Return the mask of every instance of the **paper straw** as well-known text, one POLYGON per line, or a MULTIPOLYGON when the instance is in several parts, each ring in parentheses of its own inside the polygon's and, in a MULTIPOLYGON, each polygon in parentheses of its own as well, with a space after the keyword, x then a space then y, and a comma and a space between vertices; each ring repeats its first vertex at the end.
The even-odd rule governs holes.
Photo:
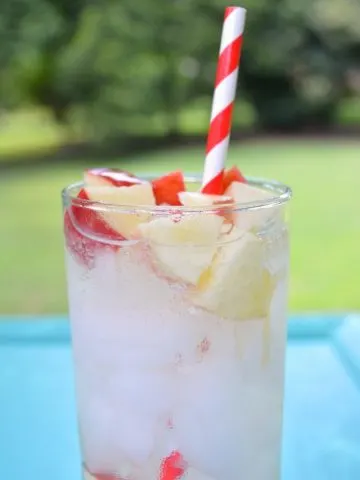
POLYGON ((239 68, 246 14, 246 10, 239 7, 226 7, 216 76, 210 124, 207 142, 205 164, 204 168, 202 192, 212 194, 222 194, 222 182, 224 167, 228 149, 231 131, 232 115, 236 92, 238 73, 239 68))
MULTIPOLYGON (((213 194, 222 194, 222 182, 224 166, 230 137, 232 114, 236 91, 238 73, 245 21, 246 10, 239 7, 226 7, 216 77, 209 132, 207 143, 202 192, 213 194)), ((175 480, 181 477, 184 472, 182 465, 182 455, 178 452, 173 452, 162 464, 161 480, 175 480)))

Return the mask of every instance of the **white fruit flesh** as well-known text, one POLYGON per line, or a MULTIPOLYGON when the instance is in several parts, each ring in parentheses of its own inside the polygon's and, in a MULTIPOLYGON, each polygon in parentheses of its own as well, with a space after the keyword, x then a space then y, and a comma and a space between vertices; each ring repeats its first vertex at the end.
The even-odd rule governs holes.
MULTIPOLYGON (((251 186, 245 183, 236 182, 232 182, 230 186, 225 190, 225 195, 232 197, 236 203, 247 203, 266 200, 272 197, 271 193, 251 186)), ((233 220, 238 227, 245 230, 249 230, 255 227, 259 227, 266 223, 274 214, 274 209, 264 208, 250 211, 243 211, 233 214, 233 220)))
POLYGON ((213 195, 205 194, 198 192, 180 192, 179 195, 179 199, 183 206, 189 207, 208 206, 215 205, 230 204, 234 202, 230 196, 218 195, 213 195))
POLYGON ((237 202, 243 203, 250 202, 259 201, 271 198, 272 197, 271 193, 261 189, 257 188, 245 183, 235 181, 231 183, 229 187, 225 190, 225 195, 232 197, 237 202))
POLYGON ((148 240, 155 259, 157 263, 164 273, 170 276, 195 285, 204 271, 208 268, 212 261, 217 249, 216 243, 219 237, 222 225, 224 221, 222 217, 215 215, 186 215, 175 221, 169 217, 156 219, 146 224, 142 224, 139 228, 144 238, 148 240))
POLYGON ((128 213, 121 213, 117 211, 107 210, 99 213, 107 224, 114 230, 122 235, 126 238, 130 238, 136 230, 138 225, 149 218, 149 214, 145 212, 139 213, 130 210, 132 206, 155 206, 155 200, 152 188, 150 184, 142 184, 140 185, 117 187, 86 187, 86 192, 90 200, 98 202, 102 202, 107 204, 130 207, 128 213))
POLYGON ((100 176, 100 171, 99 169, 97 174, 97 170, 94 171, 85 171, 84 174, 84 178, 85 186, 104 187, 109 186, 107 187, 113 186, 113 185, 109 179, 107 179, 101 175, 100 176))
POLYGON ((193 300, 195 304, 208 310, 214 312, 223 317, 238 320, 262 318, 267 316, 274 285, 273 279, 264 266, 264 250, 262 241, 252 233, 234 229, 231 233, 222 237, 227 243, 220 247, 211 267, 204 273, 199 282, 198 287, 193 296, 193 300))

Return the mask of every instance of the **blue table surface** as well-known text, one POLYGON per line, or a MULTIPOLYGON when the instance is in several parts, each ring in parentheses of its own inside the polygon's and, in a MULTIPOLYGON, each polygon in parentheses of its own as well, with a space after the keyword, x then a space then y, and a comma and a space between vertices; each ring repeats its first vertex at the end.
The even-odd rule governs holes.
MULTIPOLYGON (((360 316, 353 314, 307 315, 291 317, 289 324, 287 359, 282 480, 360 480, 360 316)), ((43 318, 1 319, 0 324, 0 480, 80 480, 80 460, 76 422, 69 331, 66 318, 43 318)))

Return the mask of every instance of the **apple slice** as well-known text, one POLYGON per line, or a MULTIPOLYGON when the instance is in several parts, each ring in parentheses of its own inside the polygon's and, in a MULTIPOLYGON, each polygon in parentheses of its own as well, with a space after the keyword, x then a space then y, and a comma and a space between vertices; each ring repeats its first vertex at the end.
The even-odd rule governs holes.
POLYGON ((137 185, 120 187, 86 187, 86 193, 90 200, 111 205, 129 207, 128 209, 124 208, 124 213, 106 208, 102 211, 98 211, 97 214, 108 227, 122 236, 128 239, 134 234, 138 225, 143 222, 147 221, 150 215, 149 213, 145 212, 140 213, 130 207, 138 207, 142 206, 146 207, 155 205, 155 199, 153 193, 152 187, 150 183, 145 183, 137 185))
POLYGON ((98 246, 98 242, 90 239, 80 233, 75 227, 68 211, 66 211, 64 215, 64 229, 65 239, 66 245, 69 250, 77 259, 81 263, 89 267, 91 266, 94 256, 94 252, 98 246))
MULTIPOLYGON (((89 234, 103 237, 104 241, 108 239, 113 240, 123 240, 126 238, 120 234, 109 226, 98 212, 89 206, 82 206, 72 205, 72 213, 76 224, 80 229, 82 231, 89 234)), ((86 190, 82 189, 78 194, 78 198, 86 200, 91 200, 86 190)))
POLYGON ((178 194, 179 199, 182 205, 188 207, 196 207, 216 205, 224 205, 233 203, 233 199, 229 196, 205 194, 200 192, 187 192, 185 191, 178 194))
POLYGON ((70 215, 69 211, 66 211, 64 217, 64 231, 66 244, 68 248, 77 259, 81 263, 89 267, 91 267, 94 261, 95 253, 99 248, 104 248, 116 250, 118 247, 100 242, 92 239, 80 232, 75 226, 73 220, 70 215))
MULTIPOLYGON (((67 209, 64 215, 64 230, 66 243, 68 248, 80 262, 90 267, 94 260, 95 251, 100 248, 117 249, 117 246, 106 244, 106 240, 124 240, 124 237, 107 225, 101 217, 92 209, 78 205, 73 205, 67 209), (90 237, 94 236, 103 239, 103 243, 90 237)), ((89 200, 85 190, 83 188, 78 195, 79 199, 89 200)))
MULTIPOLYGON (((250 230, 253 228, 257 228, 261 227, 278 212, 278 209, 270 208, 260 208, 255 210, 243 211, 233 214, 233 221, 237 227, 246 230, 250 230)), ((225 194, 232 197, 236 203, 247 203, 267 200, 273 196, 272 194, 264 190, 251 186, 248 184, 237 182, 232 182, 230 186, 226 189, 225 194)))
POLYGON ((224 195, 232 197, 236 202, 246 203, 247 202, 262 201, 271 198, 273 195, 269 192, 252 186, 246 183, 242 183, 235 181, 237 182, 232 182, 230 186, 226 189, 224 195))
POLYGON ((223 193, 225 192, 230 185, 234 182, 247 183, 247 182, 245 178, 240 171, 236 166, 233 166, 232 168, 225 170, 223 178, 223 193))
POLYGON ((85 171, 84 176, 85 185, 90 186, 117 186, 115 187, 129 186, 146 183, 148 183, 138 178, 132 174, 126 171, 118 169, 102 168, 93 168, 85 171))
POLYGON ((197 288, 192 297, 194 304, 213 312, 223 317, 235 320, 243 320, 267 317, 274 286, 274 282, 269 272, 265 267, 264 248, 262 240, 251 233, 242 231, 234 228, 230 234, 223 235, 221 240, 225 242, 219 249, 210 267, 203 274, 198 283, 197 288))
POLYGON ((152 181, 153 189, 157 205, 170 205, 177 206, 181 205, 178 196, 179 193, 185 191, 186 189, 183 175, 181 171, 176 171, 156 179, 152 181))
POLYGON ((179 192, 179 198, 182 204, 187 207, 219 206, 219 209, 215 212, 219 215, 222 215, 227 225, 228 224, 232 224, 233 222, 232 212, 230 206, 234 203, 232 198, 230 196, 220 195, 205 194, 200 192, 179 192))
POLYGON ((216 244, 220 234, 222 225, 224 221, 221 216, 209 214, 203 214, 199 215, 185 215, 179 218, 175 219, 168 217, 157 218, 148 223, 139 225, 139 229, 143 237, 148 240, 152 252, 155 260, 162 271, 171 278, 175 278, 191 284, 197 284, 204 270, 208 268, 212 261, 217 249, 216 244))

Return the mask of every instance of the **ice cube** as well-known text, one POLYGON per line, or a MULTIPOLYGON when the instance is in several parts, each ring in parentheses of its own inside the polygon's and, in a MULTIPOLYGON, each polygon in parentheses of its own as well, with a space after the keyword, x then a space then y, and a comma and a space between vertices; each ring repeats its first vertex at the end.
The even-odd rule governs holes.
POLYGON ((177 447, 191 467, 206 476, 216 479, 238 480, 239 475, 254 480, 267 479, 265 471, 276 471, 277 464, 280 429, 282 389, 281 382, 282 367, 278 357, 265 365, 263 361, 264 328, 263 321, 229 322, 222 320, 222 329, 218 327, 209 330, 208 335, 212 346, 201 362, 184 367, 181 371, 181 377, 174 414, 174 434, 177 447), (216 334, 220 334, 220 341, 216 334))
POLYGON ((179 450, 190 465, 207 475, 230 480, 237 478, 241 462, 239 454, 241 450, 241 424, 242 420, 237 402, 239 398, 239 373, 235 364, 227 359, 217 357, 195 365, 183 372, 183 377, 174 416, 174 431, 179 450))
POLYGON ((191 467, 187 469, 182 479, 183 480, 218 480, 213 477, 211 477, 191 467))

